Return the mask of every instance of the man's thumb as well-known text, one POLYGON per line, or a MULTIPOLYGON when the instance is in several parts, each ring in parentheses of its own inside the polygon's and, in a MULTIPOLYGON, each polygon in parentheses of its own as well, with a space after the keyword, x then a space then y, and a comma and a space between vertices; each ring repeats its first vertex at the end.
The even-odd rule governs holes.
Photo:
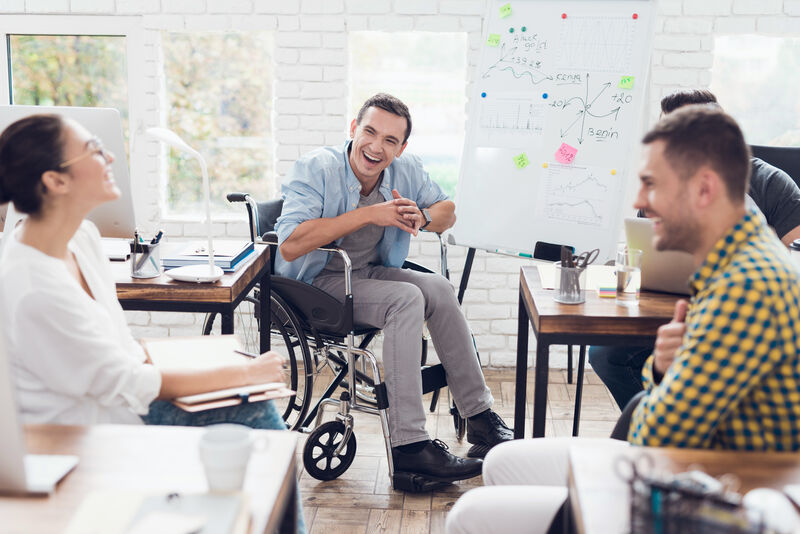
POLYGON ((688 303, 685 299, 681 299, 676 302, 675 307, 674 314, 672 322, 684 322, 685 320, 688 308, 688 303))

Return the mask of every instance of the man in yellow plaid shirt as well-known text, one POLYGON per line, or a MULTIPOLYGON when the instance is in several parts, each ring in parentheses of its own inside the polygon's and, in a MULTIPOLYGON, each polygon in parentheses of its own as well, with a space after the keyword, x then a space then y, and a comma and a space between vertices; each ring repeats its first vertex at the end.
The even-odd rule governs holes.
MULTIPOLYGON (((749 149, 736 122, 721 110, 695 105, 679 109, 660 121, 644 138, 644 164, 640 171, 641 187, 634 206, 645 211, 655 224, 654 245, 661 250, 683 250, 693 254, 697 270, 690 280, 691 300, 677 302, 673 321, 659 329, 654 352, 645 365, 643 376, 646 392, 634 412, 627 440, 633 445, 778 451, 800 451, 800 281, 785 247, 759 214, 744 208, 750 168, 749 149)), ((447 534, 466 534, 495 531, 507 534, 559 531, 552 522, 567 497, 567 452, 570 438, 542 438, 501 443, 487 454, 483 467, 484 487, 471 490, 460 498, 447 516, 447 534)), ((596 447, 625 447, 626 443, 608 439, 594 439, 596 447)))
POLYGON ((683 250, 693 254, 697 270, 690 280, 691 302, 679 301, 672 322, 660 328, 654 352, 644 365, 643 378, 647 393, 634 411, 628 440, 636 445, 749 450, 800 451, 800 338, 800 280, 785 248, 760 214, 745 209, 744 195, 748 188, 749 151, 735 121, 720 111, 691 105, 662 121, 643 139, 648 161, 640 173, 641 188, 634 207, 644 210, 655 221, 655 246, 661 250, 683 250))

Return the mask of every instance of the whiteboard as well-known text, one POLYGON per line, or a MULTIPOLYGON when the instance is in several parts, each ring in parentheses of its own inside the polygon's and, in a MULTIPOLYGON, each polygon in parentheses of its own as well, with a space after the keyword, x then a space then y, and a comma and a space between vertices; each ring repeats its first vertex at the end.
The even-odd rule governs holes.
POLYGON ((451 234, 456 244, 492 251, 533 254, 537 241, 574 246, 578 251, 601 248, 601 258, 611 257, 623 217, 626 184, 635 176, 639 157, 655 9, 653 1, 631 0, 606 1, 600 0, 490 0, 485 23, 479 63, 470 97, 469 112, 457 192, 457 221, 451 234))

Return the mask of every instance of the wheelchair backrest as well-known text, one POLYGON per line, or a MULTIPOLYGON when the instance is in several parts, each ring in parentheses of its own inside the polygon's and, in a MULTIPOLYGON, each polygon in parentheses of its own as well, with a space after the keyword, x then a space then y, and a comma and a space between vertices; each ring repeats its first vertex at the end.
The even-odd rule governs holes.
POLYGON ((267 233, 274 231, 276 222, 281 213, 283 202, 282 198, 256 203, 257 207, 257 226, 259 235, 262 236, 267 233))

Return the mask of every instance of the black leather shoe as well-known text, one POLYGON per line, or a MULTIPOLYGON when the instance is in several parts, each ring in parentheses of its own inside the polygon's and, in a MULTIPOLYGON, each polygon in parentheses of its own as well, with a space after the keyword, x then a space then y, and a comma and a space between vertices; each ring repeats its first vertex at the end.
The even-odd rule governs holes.
POLYGON ((502 442, 514 440, 513 430, 508 427, 500 416, 491 410, 488 410, 480 414, 469 418, 467 422, 467 441, 473 445, 468 452, 467 456, 471 458, 483 458, 492 447, 502 442))
POLYGON ((448 445, 437 439, 429 442, 419 453, 405 453, 396 448, 392 448, 392 458, 395 472, 401 472, 417 474, 434 481, 443 482, 450 482, 472 478, 481 474, 482 470, 482 459, 467 459, 456 456, 448 452, 448 445))

